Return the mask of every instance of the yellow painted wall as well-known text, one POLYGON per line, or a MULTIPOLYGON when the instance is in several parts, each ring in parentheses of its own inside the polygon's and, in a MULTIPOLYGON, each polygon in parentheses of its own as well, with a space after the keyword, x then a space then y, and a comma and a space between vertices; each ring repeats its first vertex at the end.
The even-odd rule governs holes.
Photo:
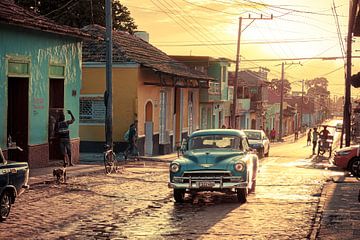
POLYGON ((137 117, 137 100, 138 102, 137 96, 138 94, 137 87, 139 75, 139 68, 114 68, 113 73, 113 112, 114 116, 113 123, 114 141, 124 141, 123 137, 125 133, 137 117))
POLYGON ((160 81, 159 77, 152 71, 148 69, 140 69, 140 78, 138 84, 138 104, 137 102, 138 108, 138 133, 140 137, 145 134, 144 130, 145 120, 145 108, 147 101, 151 101, 153 105, 153 124, 154 122, 153 131, 155 133, 159 133, 159 129, 160 107, 160 87, 151 85, 144 85, 145 82, 159 83, 160 81))
MULTIPOLYGON (((143 85, 146 82, 160 83, 159 75, 149 69, 136 67, 114 67, 113 68, 113 135, 114 141, 124 141, 123 136, 131 123, 138 118, 138 132, 139 136, 144 136, 145 112, 145 106, 148 101, 151 101, 153 105, 153 111, 154 133, 159 133, 160 103, 160 93, 161 87, 152 85, 143 85)), ((82 82, 81 95, 93 94, 102 96, 105 90, 105 67, 93 67, 83 66, 83 78, 82 82)), ((189 91, 193 91, 193 97, 194 119, 193 117, 194 130, 200 127, 199 89, 189 89, 183 88, 183 130, 188 129, 188 97, 189 91)), ((80 125, 80 139, 86 141, 105 141, 104 125, 89 125, 80 125)), ((174 88, 168 87, 164 88, 167 92, 167 130, 173 132, 174 88)))
MULTIPOLYGON (((113 91, 113 141, 123 141, 123 135, 131 123, 135 120, 137 108, 137 85, 139 72, 138 67, 113 67, 112 75, 113 91)), ((83 66, 83 77, 82 82, 81 95, 94 94, 103 95, 106 87, 105 72, 105 67, 91 67, 83 66)), ((89 125, 80 125, 80 139, 86 141, 105 141, 104 125, 89 125)))

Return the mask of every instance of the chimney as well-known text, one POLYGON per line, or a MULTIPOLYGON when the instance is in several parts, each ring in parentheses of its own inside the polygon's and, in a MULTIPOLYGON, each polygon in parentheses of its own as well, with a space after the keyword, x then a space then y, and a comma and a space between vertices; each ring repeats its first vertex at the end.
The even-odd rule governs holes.
POLYGON ((140 38, 146 42, 149 42, 149 33, 145 31, 137 31, 133 33, 135 34, 134 35, 140 38))

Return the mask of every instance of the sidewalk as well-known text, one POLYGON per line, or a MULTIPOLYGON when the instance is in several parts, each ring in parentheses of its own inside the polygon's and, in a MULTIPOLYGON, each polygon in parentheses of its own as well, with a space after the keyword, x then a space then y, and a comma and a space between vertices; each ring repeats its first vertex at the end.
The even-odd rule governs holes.
POLYGON ((360 204, 358 200, 358 196, 360 187, 360 181, 353 177, 347 176, 342 176, 326 183, 322 191, 314 226, 314 230, 311 236, 311 239, 360 239, 360 204))

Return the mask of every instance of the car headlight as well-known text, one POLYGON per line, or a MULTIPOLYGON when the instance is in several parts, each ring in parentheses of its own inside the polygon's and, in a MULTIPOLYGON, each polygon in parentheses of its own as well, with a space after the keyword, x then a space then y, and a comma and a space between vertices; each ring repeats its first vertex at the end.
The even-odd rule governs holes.
POLYGON ((340 151, 335 153, 337 154, 336 155, 340 156, 344 156, 349 154, 352 152, 350 151, 340 151))
POLYGON ((244 171, 245 167, 244 163, 240 162, 236 163, 235 162, 234 169, 239 172, 240 172, 244 171))
POLYGON ((171 163, 170 167, 170 171, 173 173, 175 173, 179 171, 180 169, 180 165, 177 163, 171 163))

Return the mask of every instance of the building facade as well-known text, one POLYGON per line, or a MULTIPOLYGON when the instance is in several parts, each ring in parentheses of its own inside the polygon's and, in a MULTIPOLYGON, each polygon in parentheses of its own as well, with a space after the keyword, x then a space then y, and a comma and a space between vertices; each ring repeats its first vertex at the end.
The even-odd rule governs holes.
MULTIPOLYGON (((9 159, 16 161, 27 161, 31 168, 48 166, 52 160, 61 159, 58 143, 54 135, 54 127, 58 111, 70 109, 78 119, 79 98, 81 75, 81 38, 86 36, 77 29, 57 25, 50 20, 26 10, 16 5, 11 1, 3 0, 0 4, 0 30, 1 34, 0 41, 0 109, 0 145, 9 159), (23 149, 22 153, 7 144, 10 140, 23 149)), ((73 162, 79 161, 79 134, 78 121, 70 126, 71 136, 73 162)))
MULTIPOLYGON (((184 65, 172 59, 164 53, 147 42, 137 37, 124 32, 113 31, 113 65, 112 69, 113 95, 113 131, 115 146, 120 151, 124 150, 127 145, 123 137, 133 120, 138 120, 138 146, 141 154, 149 156, 173 152, 181 143, 183 138, 199 127, 199 93, 202 86, 206 88, 208 83, 208 77, 200 72, 192 71, 184 65)), ((105 35, 105 28, 97 25, 84 27, 83 32, 93 35, 94 39, 84 42, 83 55, 83 84, 81 89, 80 108, 80 123, 81 151, 101 151, 105 138, 105 114, 104 95, 106 83, 105 78, 105 55, 104 42, 98 39, 105 35)))

